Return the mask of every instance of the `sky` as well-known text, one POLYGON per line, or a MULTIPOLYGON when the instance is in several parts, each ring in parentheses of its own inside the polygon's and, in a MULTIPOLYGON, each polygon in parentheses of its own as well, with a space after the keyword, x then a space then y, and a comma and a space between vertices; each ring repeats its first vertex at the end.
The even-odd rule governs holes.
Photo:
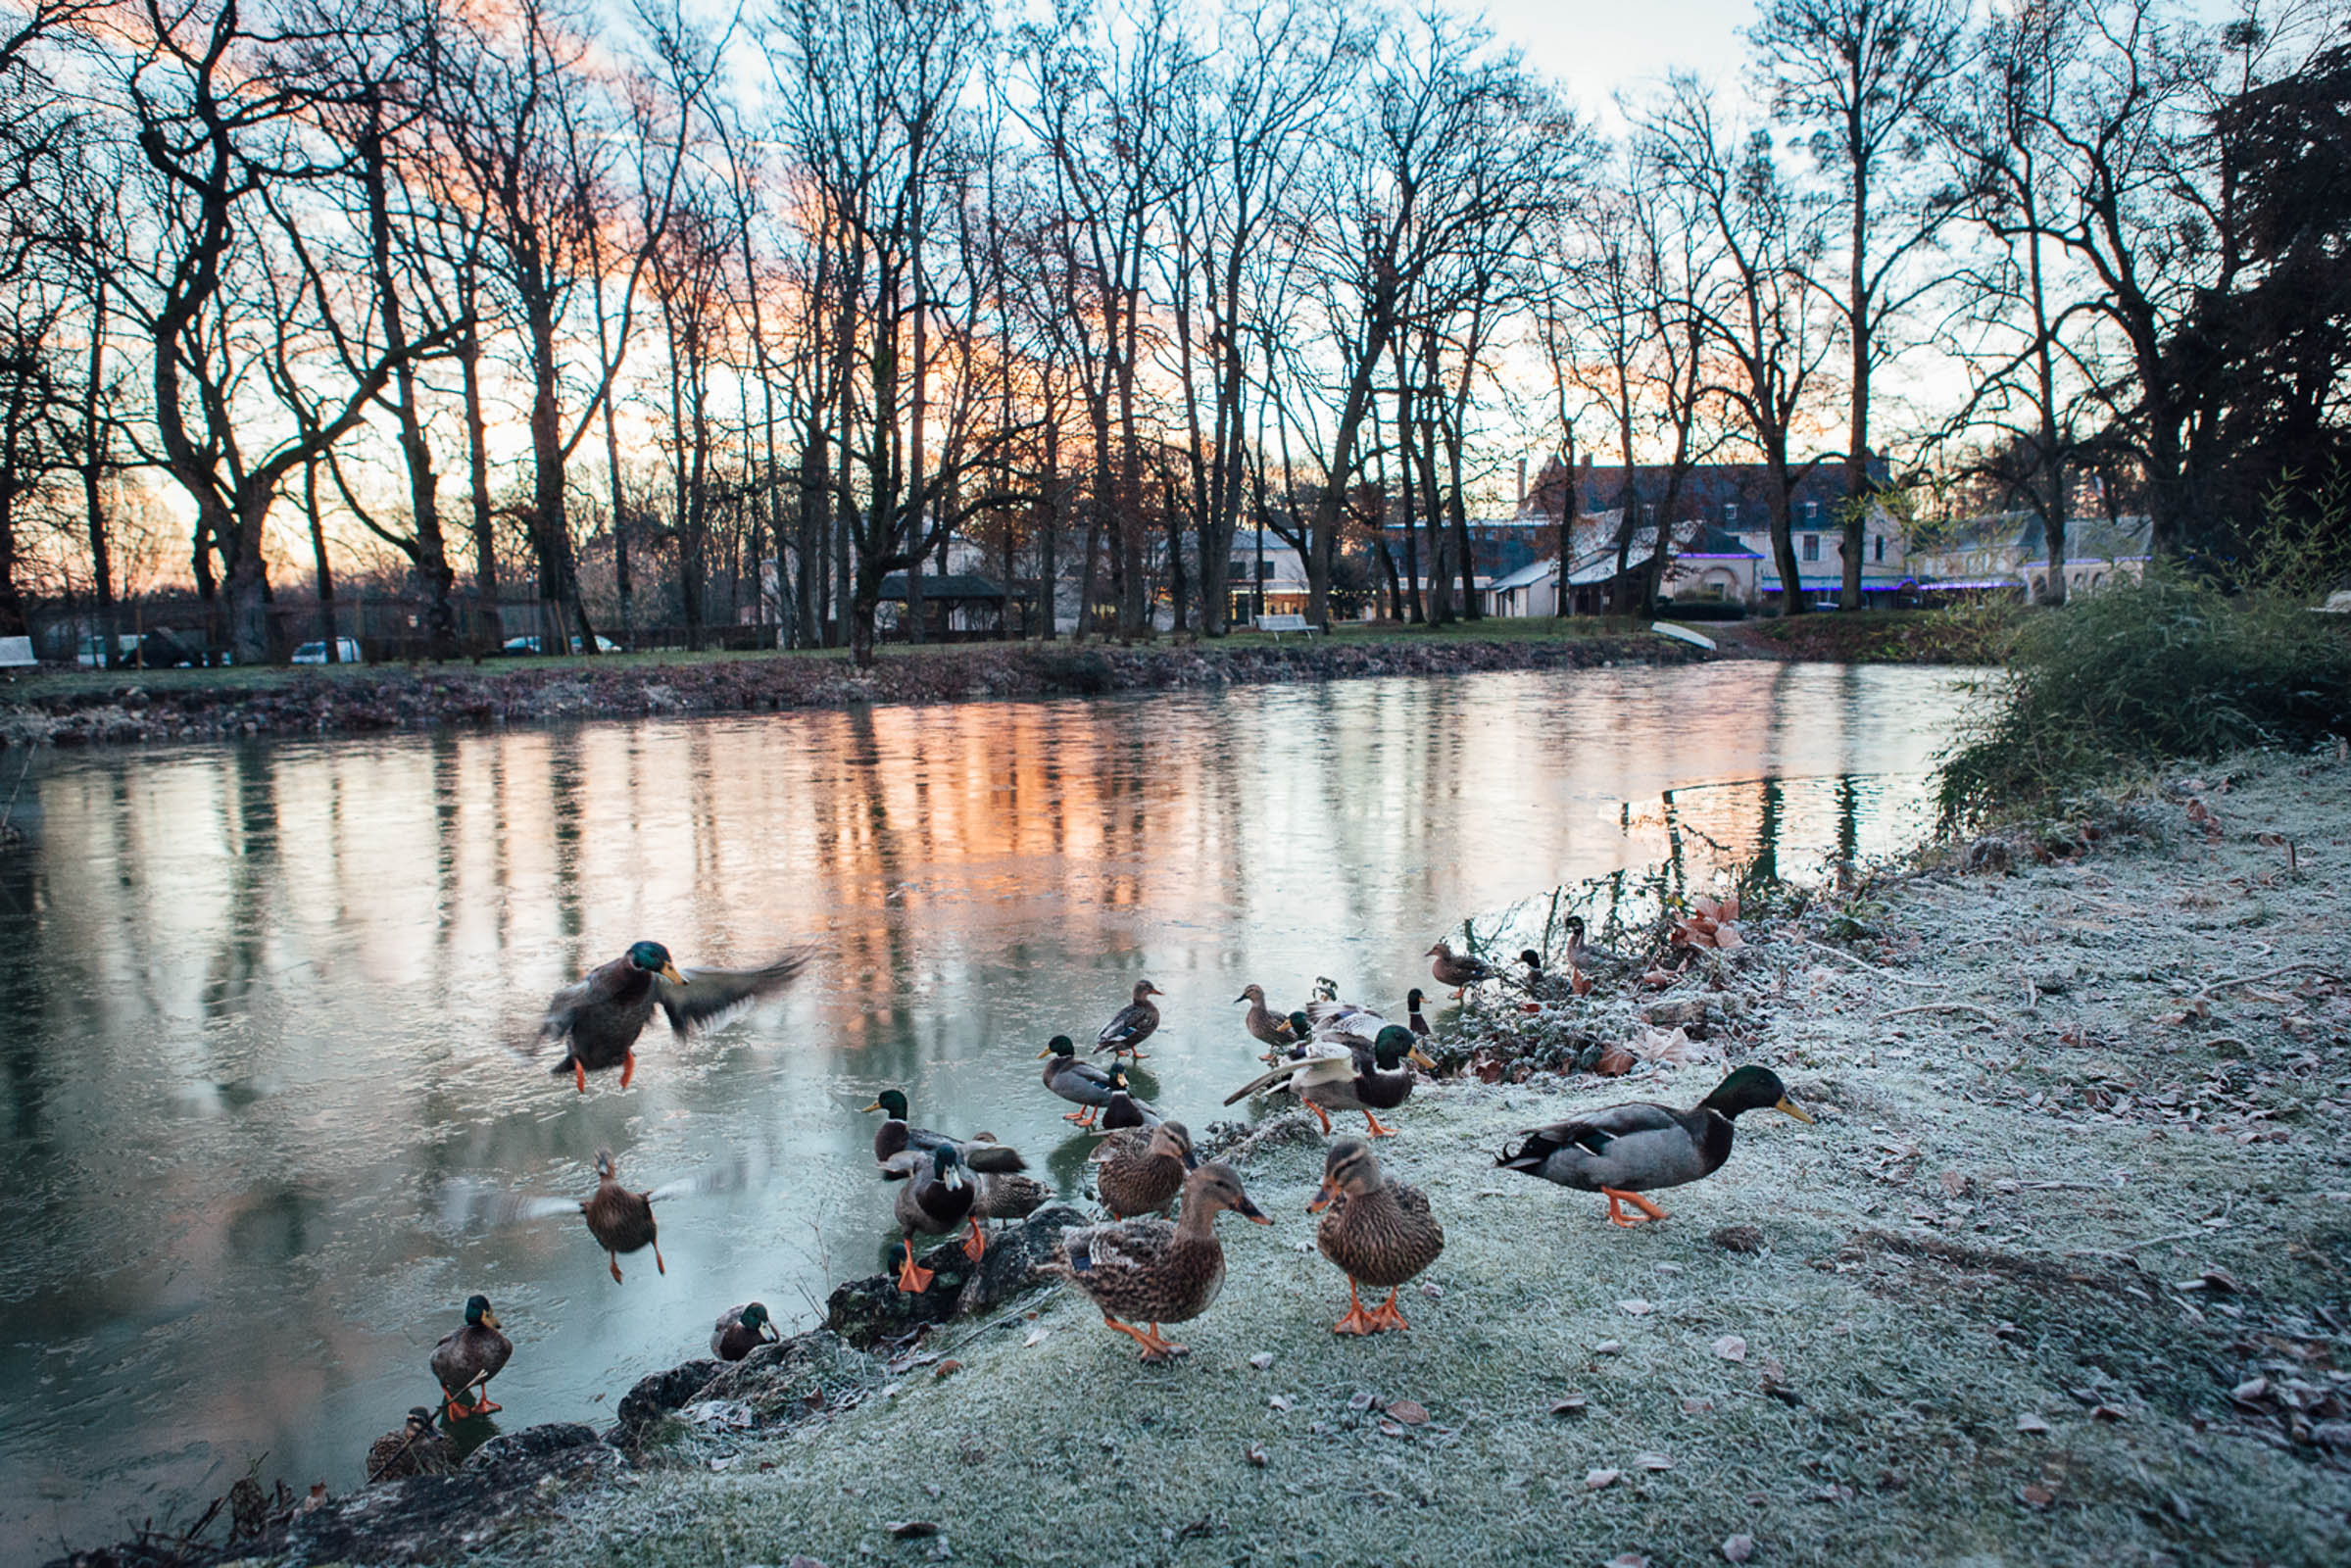
POLYGON ((1565 87, 1575 102, 1606 122, 1611 94, 1662 76, 1673 68, 1687 68, 1722 84, 1735 85, 1742 55, 1738 30, 1750 24, 1755 10, 1752 0, 1494 0, 1490 4, 1460 3, 1454 9, 1467 16, 1482 12, 1498 38, 1518 46, 1537 70, 1565 87))

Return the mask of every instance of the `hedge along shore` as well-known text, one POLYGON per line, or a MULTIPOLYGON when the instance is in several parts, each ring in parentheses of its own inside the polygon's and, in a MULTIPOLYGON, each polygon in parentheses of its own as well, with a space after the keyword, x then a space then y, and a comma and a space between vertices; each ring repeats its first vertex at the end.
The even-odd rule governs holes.
MULTIPOLYGON (((1403 1304, 1410 1334, 1336 1340, 1347 1287, 1310 1241, 1325 1141, 1295 1111, 1211 1130, 1211 1107, 1172 1106, 1237 1164, 1273 1229, 1222 1221, 1229 1279, 1177 1365, 1147 1369, 1072 1292, 1036 1283, 875 1355, 819 1329, 726 1371, 694 1361, 638 1383, 608 1433, 557 1423, 504 1437, 456 1474, 334 1498, 253 1541, 178 1557, 600 1565, 857 1563, 1207 1564, 1231 1562, 1601 1564, 1631 1552, 1654 1564, 1991 1562, 2336 1564, 2351 1559, 2351 993, 2339 912, 2351 896, 2351 764, 2265 755, 2183 774, 2125 813, 1825 901, 1792 918, 1747 920, 1749 947, 1703 959, 1662 992, 1613 985, 1532 1015, 1498 993, 1436 1020, 1452 1055, 1499 1052, 1503 1072, 1422 1085, 1378 1152, 1392 1172, 1428 1192, 1448 1247, 1403 1304), (1518 1129, 1631 1098, 1695 1102, 1731 1063, 1772 1064, 1819 1125, 1755 1114, 1716 1177, 1660 1196, 1670 1220, 1616 1232, 1598 1200, 1494 1170, 1491 1155, 1518 1129), (1599 1029, 1667 1058, 1650 1014, 1682 1019, 1699 1059, 1606 1078, 1543 1068, 1548 1033, 1599 1029)), ((561 1336, 513 1323, 518 1356, 561 1353, 561 1336)), ((707 1312, 676 1326, 675 1352, 699 1353, 707 1312)), ((1254 1058, 1236 1028, 1235 1084, 1254 1058)))
POLYGON ((256 671, 217 670, 29 677, 0 703, 0 746, 59 746, 345 734, 596 719, 1195 689, 1285 682, 1641 663, 1678 665, 1706 656, 1686 644, 1621 626, 1547 635, 1483 635, 1477 632, 1299 637, 1286 642, 1168 643, 1151 646, 988 643, 893 652, 861 673, 842 658, 783 653, 667 659, 658 656, 256 671))

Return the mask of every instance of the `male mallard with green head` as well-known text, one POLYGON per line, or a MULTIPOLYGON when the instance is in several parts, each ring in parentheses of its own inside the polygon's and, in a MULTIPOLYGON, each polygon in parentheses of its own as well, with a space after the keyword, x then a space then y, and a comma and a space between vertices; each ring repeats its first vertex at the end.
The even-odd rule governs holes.
POLYGON ((1136 1340, 1146 1363, 1159 1363, 1188 1353, 1188 1347, 1165 1340, 1158 1332, 1161 1323, 1189 1321, 1206 1310, 1219 1294, 1225 1273, 1223 1251, 1212 1225, 1216 1214, 1228 1208, 1259 1224, 1272 1223, 1249 1199, 1232 1166, 1211 1160, 1191 1173, 1183 1190, 1182 1217, 1175 1223, 1148 1217, 1064 1231, 1057 1256, 1042 1269, 1065 1279, 1090 1298, 1103 1313, 1105 1325, 1136 1340))
POLYGON ((1099 1032, 1095 1054, 1107 1050, 1135 1060, 1145 1059, 1137 1048, 1156 1030, 1160 1020, 1159 1010, 1150 998, 1164 995, 1147 979, 1135 984, 1130 1004, 1118 1011, 1099 1032))
POLYGON ((432 1409, 418 1405, 410 1411, 402 1428, 377 1439, 367 1450, 364 1483, 369 1485, 419 1476, 447 1474, 455 1470, 458 1462, 454 1444, 436 1428, 432 1409))
POLYGON ((909 1102, 903 1092, 893 1088, 880 1093, 863 1110, 885 1112, 885 1120, 874 1135, 874 1154, 884 1180, 903 1180, 913 1167, 892 1164, 898 1155, 910 1151, 926 1152, 942 1148, 953 1148, 966 1169, 991 1173, 1005 1173, 1025 1170, 1025 1160, 1017 1152, 987 1140, 961 1142, 930 1130, 909 1125, 909 1102))
POLYGON ((1425 1196, 1414 1188, 1388 1180, 1367 1143, 1346 1138, 1329 1149, 1322 1186, 1307 1210, 1320 1213, 1316 1235, 1320 1251, 1349 1277, 1350 1310, 1334 1326, 1337 1333, 1362 1335, 1408 1328, 1396 1305, 1398 1288, 1426 1269, 1442 1251, 1445 1241, 1425 1196), (1358 1283, 1390 1287, 1389 1298, 1380 1307, 1366 1312, 1357 1291, 1358 1283))
POLYGON ((585 1094, 587 1072, 621 1067, 621 1088, 629 1087, 635 1067, 633 1048, 658 1006, 665 1013, 671 1028, 681 1036, 717 1024, 739 1007, 783 991, 808 963, 805 955, 789 955, 755 970, 679 969, 662 944, 640 940, 619 957, 598 967, 579 981, 554 994, 538 1031, 543 1043, 563 1043, 566 1053, 550 1069, 556 1074, 572 1071, 578 1091, 585 1094))
POLYGON ((1082 1107, 1062 1117, 1078 1124, 1079 1128, 1091 1130, 1098 1113, 1108 1104, 1111 1092, 1111 1076, 1100 1067, 1077 1059, 1071 1038, 1065 1035, 1055 1035, 1037 1058, 1048 1062, 1042 1074, 1045 1086, 1056 1096, 1082 1107))
POLYGON ((651 1247, 657 1261, 657 1271, 665 1275, 665 1265, 659 1248, 652 1204, 655 1192, 628 1192, 618 1183, 613 1155, 609 1150, 599 1151, 595 1160, 599 1183, 597 1191, 579 1204, 588 1229, 608 1253, 611 1274, 615 1283, 623 1282, 616 1256, 651 1247))
POLYGON ((1152 1126, 1162 1119, 1154 1107, 1131 1096, 1123 1064, 1112 1069, 1112 1092, 1095 1131, 1102 1133, 1152 1126))
POLYGON ((1777 1074, 1756 1064, 1737 1069, 1692 1109, 1682 1110, 1654 1102, 1630 1102, 1521 1133, 1517 1149, 1505 1149, 1495 1164, 1567 1187, 1603 1194, 1608 1199, 1608 1219, 1621 1228, 1669 1215, 1640 1193, 1695 1182, 1722 1167, 1733 1148, 1736 1117, 1748 1110, 1775 1109, 1809 1124, 1814 1118, 1791 1101, 1777 1074), (1625 1215, 1619 1203, 1632 1203, 1640 1216, 1625 1215))
POLYGON ((894 1202, 897 1220, 905 1232, 906 1256, 898 1281, 900 1291, 917 1295, 930 1287, 935 1272, 915 1264, 912 1239, 916 1234, 946 1236, 967 1223, 971 1229, 964 1245, 965 1255, 976 1262, 984 1253, 986 1244, 973 1212, 978 1189, 966 1176, 961 1159, 953 1144, 926 1150, 909 1148, 893 1156, 889 1164, 897 1177, 906 1178, 894 1202))
POLYGON ((1307 1055, 1281 1063, 1226 1098, 1228 1106, 1255 1093, 1285 1089, 1294 1092, 1316 1115, 1326 1134, 1331 1130, 1328 1111, 1360 1111, 1366 1116, 1368 1137, 1393 1136, 1395 1130, 1380 1123, 1375 1111, 1396 1109, 1410 1095, 1414 1076, 1406 1061, 1433 1068, 1408 1029, 1388 1024, 1370 1047, 1331 1040, 1309 1048, 1307 1055))
POLYGON ((1149 1129, 1128 1129, 1113 1134, 1089 1157, 1098 1167, 1096 1186, 1098 1198, 1115 1218, 1122 1219, 1150 1212, 1163 1212, 1181 1192, 1188 1174, 1197 1163, 1187 1129, 1181 1122, 1163 1121, 1149 1129))
POLYGON ((762 1302, 755 1302, 730 1307, 717 1318, 710 1343, 712 1355, 726 1362, 740 1361, 761 1344, 775 1343, 779 1337, 762 1302))
POLYGON ((486 1386, 506 1364, 513 1351, 512 1342, 501 1332, 500 1323, 486 1297, 477 1294, 466 1299, 464 1325, 439 1341, 430 1358, 430 1367, 445 1394, 445 1412, 452 1421, 496 1411, 503 1407, 487 1398, 486 1386))

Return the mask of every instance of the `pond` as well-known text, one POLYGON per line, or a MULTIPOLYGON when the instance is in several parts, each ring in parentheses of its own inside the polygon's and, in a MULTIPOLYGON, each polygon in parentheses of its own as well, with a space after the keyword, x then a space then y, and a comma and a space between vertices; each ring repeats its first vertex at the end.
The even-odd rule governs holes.
POLYGON ((925 1125, 995 1133, 1074 1197, 1086 1145, 1039 1083, 1036 1052, 1056 1031, 1087 1040, 1144 976, 1167 993, 1150 1063, 1159 1106, 1201 1130, 1256 1067, 1234 997, 1250 981, 1299 1003, 1318 974, 1378 1005, 1428 980, 1422 951, 1467 916, 1669 854, 1774 854, 1787 873, 1900 849, 1924 830, 1927 771, 1960 706, 1966 671, 1755 663, 1376 680, 1128 699, 969 705, 46 757, 22 787, 30 844, 0 861, 0 1037, 12 1256, 0 1292, 0 1559, 12 1567, 198 1510, 262 1457, 261 1478, 355 1487, 367 1444, 436 1394, 425 1358, 476 1290, 491 1297, 517 1348, 496 1388, 508 1429, 558 1418, 604 1423, 633 1379, 702 1353, 717 1311, 759 1298, 789 1332, 818 1322, 829 1284, 883 1267, 891 1212, 859 1107, 896 1085, 925 1125), (747 963, 804 945, 819 961, 791 995, 684 1044, 653 1026, 630 1090, 602 1074, 583 1097, 527 1054, 537 1008, 557 986, 648 936, 689 964, 747 963), (617 1287, 577 1219, 498 1222, 485 1195, 584 1195, 599 1146, 636 1186, 724 1176, 661 1211, 665 1276, 636 1253, 617 1287))

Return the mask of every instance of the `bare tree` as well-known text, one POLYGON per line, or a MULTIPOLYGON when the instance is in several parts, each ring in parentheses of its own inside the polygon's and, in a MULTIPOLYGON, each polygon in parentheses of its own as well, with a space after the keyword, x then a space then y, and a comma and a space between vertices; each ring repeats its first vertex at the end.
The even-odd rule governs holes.
POLYGON ((1843 389, 1847 410, 1840 608, 1859 609, 1866 522, 1873 486, 1869 470, 1873 373, 1905 345, 1898 326, 1939 275, 1921 265, 1952 207, 1952 192, 1935 184, 1938 167, 1930 157, 1934 117, 1952 80, 1968 67, 1965 0, 1766 0, 1757 24, 1746 35, 1758 52, 1753 68, 1777 120, 1808 132, 1815 162, 1834 181, 1845 244, 1829 268, 1815 270, 1815 281, 1839 312, 1849 368, 1843 389))

